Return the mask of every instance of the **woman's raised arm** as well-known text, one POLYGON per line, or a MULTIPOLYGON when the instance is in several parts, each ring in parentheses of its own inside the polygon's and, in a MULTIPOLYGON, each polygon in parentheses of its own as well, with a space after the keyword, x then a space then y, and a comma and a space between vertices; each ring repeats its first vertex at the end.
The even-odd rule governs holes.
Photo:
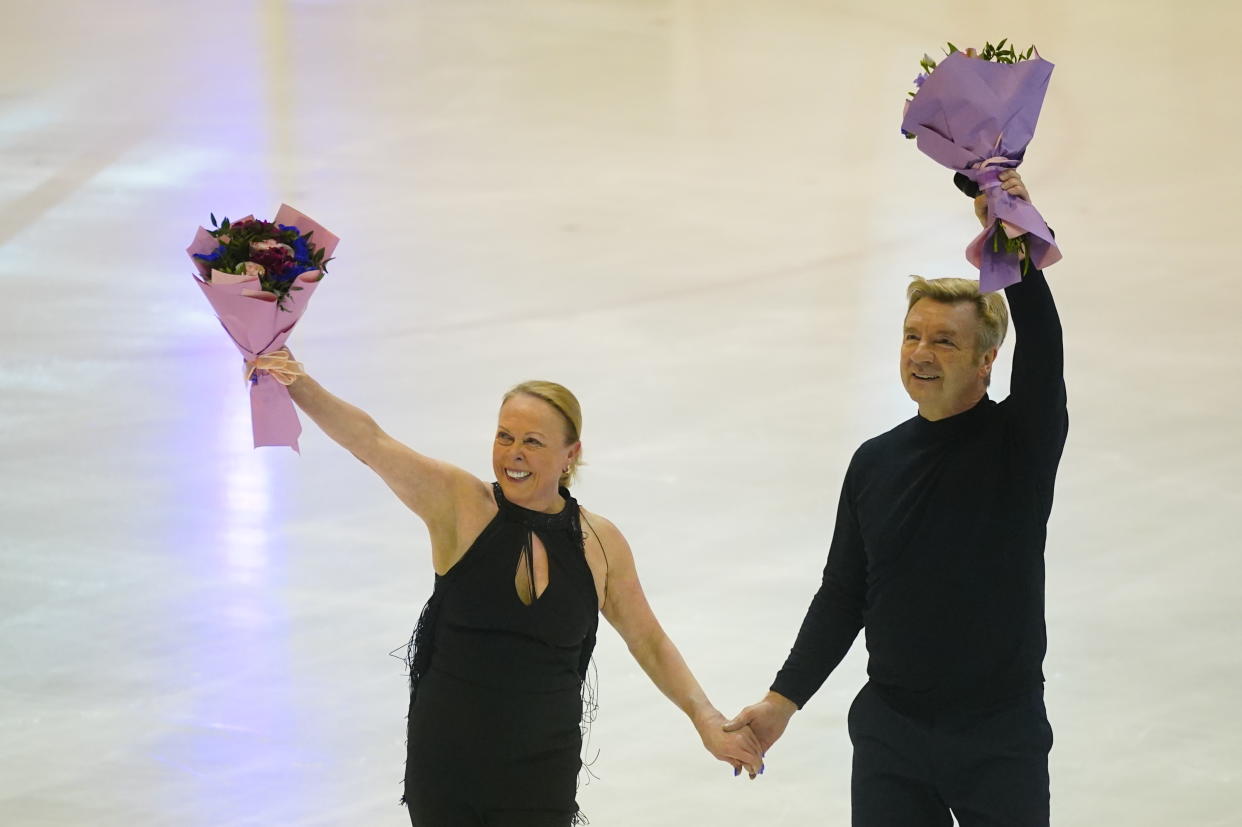
POLYGON ((399 498, 426 523, 431 532, 438 570, 443 561, 437 558, 452 554, 456 545, 451 539, 455 536, 461 503, 472 503, 487 495, 486 485, 480 480, 456 466, 422 455, 385 433, 369 414, 331 394, 310 376, 302 374, 288 386, 293 401, 331 438, 376 472, 399 498))

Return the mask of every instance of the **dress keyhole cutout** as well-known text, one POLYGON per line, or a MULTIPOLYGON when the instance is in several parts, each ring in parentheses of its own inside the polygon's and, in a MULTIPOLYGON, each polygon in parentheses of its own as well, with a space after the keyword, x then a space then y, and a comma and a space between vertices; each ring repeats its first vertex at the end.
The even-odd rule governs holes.
POLYGON ((524 549, 519 555, 515 581, 515 585, 518 597, 524 605, 529 606, 543 595, 549 583, 548 562, 546 550, 538 535, 531 533, 531 549, 534 558, 528 559, 528 551, 524 549), (534 589, 532 595, 531 572, 532 567, 534 576, 534 589))

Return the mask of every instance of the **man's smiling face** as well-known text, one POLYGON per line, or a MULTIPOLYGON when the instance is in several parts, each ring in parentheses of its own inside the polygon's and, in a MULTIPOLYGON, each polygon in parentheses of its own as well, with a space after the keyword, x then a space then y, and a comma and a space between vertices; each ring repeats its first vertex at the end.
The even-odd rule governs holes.
POLYGON ((902 382, 911 398, 918 403, 920 415, 929 420, 941 419, 971 409, 986 392, 987 381, 996 352, 995 348, 979 354, 977 347, 980 322, 975 307, 968 302, 946 303, 924 297, 909 310, 904 324, 900 366, 902 382))

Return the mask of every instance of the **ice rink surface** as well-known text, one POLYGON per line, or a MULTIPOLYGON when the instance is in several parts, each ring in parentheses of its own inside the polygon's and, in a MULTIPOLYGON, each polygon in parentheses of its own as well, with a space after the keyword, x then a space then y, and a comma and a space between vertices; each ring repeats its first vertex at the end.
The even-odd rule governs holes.
MULTIPOLYGON (((728 715, 760 697, 782 662, 820 577, 843 472, 857 444, 914 414, 896 374, 906 275, 970 275, 962 251, 978 225, 947 174, 897 133, 902 101, 924 51, 1010 37, 1058 64, 1023 175, 1066 255, 1048 274, 1065 323, 1071 427, 1048 534, 1046 700, 1057 737, 1052 756, 1054 824, 1235 826, 1242 792, 1242 540, 1242 389, 1237 136, 1242 133, 1234 42, 1242 7, 1228 2, 934 2, 637 0, 250 2, 4 0, 0 47, 0 823, 17 826, 398 825, 406 691, 402 665, 386 653, 403 645, 432 584, 426 530, 365 467, 307 423, 301 450, 252 449, 240 359, 192 282, 184 248, 207 215, 272 214, 286 200, 342 236, 336 259, 290 344, 314 376, 412 446, 490 479, 490 440, 500 394, 519 380, 547 377, 570 386, 584 404, 586 469, 574 495, 627 533, 653 607, 717 705, 728 715)), ((866 675, 862 639, 769 755, 766 775, 752 784, 706 755, 688 721, 645 678, 613 630, 602 628, 597 656, 602 708, 591 739, 596 778, 578 796, 593 825, 761 827, 847 824, 850 749, 843 716, 866 675)), ((992 396, 1005 396, 1009 363, 1003 354, 992 396)))

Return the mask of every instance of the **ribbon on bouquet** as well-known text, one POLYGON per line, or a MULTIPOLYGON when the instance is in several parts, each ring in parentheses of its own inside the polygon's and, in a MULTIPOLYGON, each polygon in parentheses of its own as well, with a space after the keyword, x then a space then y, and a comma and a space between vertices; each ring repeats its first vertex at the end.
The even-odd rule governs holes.
MULTIPOLYGON (((975 181, 981 192, 992 190, 1000 186, 999 175, 1002 169, 1012 168, 1010 159, 1003 156, 996 156, 980 161, 975 168, 980 172, 975 181), (995 165, 997 165, 994 169, 987 169, 995 165)), ((1002 227, 1010 239, 1022 235, 1022 230, 1007 222, 1001 221, 1002 227)))
POLYGON ((281 349, 271 353, 259 355, 255 360, 245 362, 244 369, 244 377, 247 384, 257 381, 256 372, 261 371, 270 375, 284 386, 289 386, 299 377, 306 375, 302 363, 293 360, 287 350, 281 349))
POLYGON ((1062 256, 1047 225, 1037 209, 1028 201, 1009 194, 1001 186, 999 175, 1003 170, 1017 167, 1021 161, 1003 156, 992 156, 961 172, 977 184, 981 192, 987 192, 987 225, 970 243, 966 250, 966 259, 980 270, 980 290, 985 293, 1002 289, 1021 280, 1020 260, 1017 254, 1009 252, 1006 246, 989 242, 995 232, 1002 232, 1010 239, 1026 235, 1027 254, 1033 266, 1042 269, 1060 260, 1062 256))

